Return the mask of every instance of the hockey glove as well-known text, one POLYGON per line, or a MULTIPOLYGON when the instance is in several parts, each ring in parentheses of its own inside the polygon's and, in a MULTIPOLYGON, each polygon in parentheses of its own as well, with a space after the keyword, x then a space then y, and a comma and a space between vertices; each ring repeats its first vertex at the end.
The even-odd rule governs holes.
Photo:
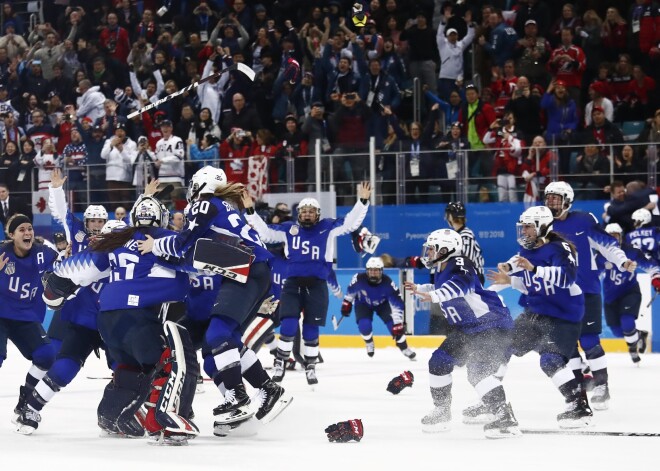
POLYGON ((258 314, 261 314, 266 316, 270 316, 274 313, 277 308, 279 304, 279 300, 274 299, 274 295, 271 296, 264 300, 258 310, 258 314))
POLYGON ((352 308, 352 303, 346 300, 345 299, 342 303, 341 310, 341 314, 346 317, 350 316, 350 315, 352 308))
POLYGON ((412 387, 414 379, 413 374, 409 371, 404 371, 404 372, 390 381, 386 389, 391 393, 395 395, 400 393, 405 387, 412 387))
POLYGON ((659 277, 652 279, 652 285, 656 292, 660 292, 660 277, 659 277))
POLYGON ((392 336, 395 338, 399 337, 404 334, 404 327, 402 323, 398 323, 393 325, 392 330, 392 336))
POLYGON ((330 425, 331 426, 326 427, 325 432, 330 442, 349 442, 353 440, 359 442, 363 436, 363 425, 361 419, 352 419, 354 420, 345 421, 330 425))
POLYGON ((416 256, 412 256, 410 257, 406 257, 405 262, 405 267, 408 268, 414 268, 421 269, 425 268, 425 266, 421 257, 416 256))
POLYGON ((75 293, 78 288, 79 287, 68 279, 60 277, 52 272, 45 272, 42 276, 42 282, 44 289, 42 296, 43 300, 49 308, 55 311, 62 309, 63 306, 68 297, 75 293))

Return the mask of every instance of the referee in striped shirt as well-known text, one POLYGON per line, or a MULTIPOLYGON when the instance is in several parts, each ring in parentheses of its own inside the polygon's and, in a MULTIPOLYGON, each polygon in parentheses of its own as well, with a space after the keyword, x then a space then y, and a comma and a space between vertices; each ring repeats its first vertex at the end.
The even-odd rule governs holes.
POLYGON ((473 262, 478 274, 478 276, 482 284, 484 283, 484 260, 481 248, 472 231, 466 225, 466 209, 462 202, 449 202, 445 210, 445 219, 452 228, 461 235, 463 245, 462 254, 473 262))

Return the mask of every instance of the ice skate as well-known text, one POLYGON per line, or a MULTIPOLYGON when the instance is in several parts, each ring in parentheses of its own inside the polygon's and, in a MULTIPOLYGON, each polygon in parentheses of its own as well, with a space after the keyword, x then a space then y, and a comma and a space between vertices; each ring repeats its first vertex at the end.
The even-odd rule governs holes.
POLYGON ((313 386, 319 383, 316 374, 315 368, 315 364, 309 364, 308 366, 307 364, 305 371, 307 382, 309 385, 313 386))
POLYGON ((462 422, 465 424, 487 424, 492 422, 496 420, 496 416, 491 413, 484 403, 480 401, 479 403, 470 406, 462 411, 462 422))
POLYGON ((373 340, 369 341, 366 341, 365 344, 366 349, 368 357, 373 357, 375 352, 375 345, 373 340))
POLYGON ((415 361, 416 357, 416 353, 409 348, 406 348, 401 350, 402 354, 412 361, 415 361))
POLYGON ((586 393, 583 392, 579 397, 567 402, 567 409, 562 413, 558 414, 557 418, 560 428, 566 429, 581 428, 591 425, 593 414, 586 397, 586 393))
POLYGON ((158 434, 151 436, 148 442, 150 445, 159 446, 188 446, 188 441, 192 436, 185 434, 179 434, 166 431, 163 431, 158 434))
POLYGON ((21 411, 18 417, 16 422, 17 427, 15 431, 20 434, 26 435, 30 435, 36 430, 41 419, 39 412, 27 406, 21 411))
POLYGON ((272 377, 272 380, 276 382, 280 382, 282 381, 285 374, 285 361, 279 358, 274 359, 274 369, 272 377))
POLYGON ((518 423, 514 415, 510 404, 502 404, 495 413, 495 420, 483 426, 486 437, 491 439, 510 438, 523 435, 522 434, 519 428, 518 423))
POLYGON ((253 416, 254 412, 250 410, 250 399, 246 392, 244 384, 239 384, 233 389, 227 390, 225 394, 225 398, 224 402, 212 411, 217 420, 214 422, 214 426, 219 425, 229 424, 247 419, 253 416))
POLYGON ((637 342, 637 349, 638 353, 642 354, 646 352, 647 344, 648 337, 649 333, 648 331, 639 330, 638 332, 639 336, 639 340, 637 342))
POLYGON ((610 396, 609 389, 607 384, 603 384, 594 387, 592 396, 591 397, 591 404, 594 410, 607 410, 608 408, 610 396))
POLYGON ((18 402, 14 409, 14 414, 11 420, 11 424, 17 424, 20 416, 22 412, 27 406, 27 399, 28 389, 24 386, 20 386, 19 391, 19 395, 18 402))
POLYGON ((205 392, 204 385, 204 381, 202 376, 200 375, 197 380, 196 387, 196 394, 202 394, 205 392))
POLYGON ((436 433, 448 431, 450 428, 451 416, 451 412, 449 408, 444 406, 436 406, 425 416, 421 419, 422 427, 422 431, 426 433, 436 433))
POLYGON ((292 395, 287 393, 283 387, 271 380, 264 384, 258 393, 256 402, 260 404, 256 414, 256 418, 265 424, 270 422, 279 416, 284 409, 289 406, 293 399, 292 395))

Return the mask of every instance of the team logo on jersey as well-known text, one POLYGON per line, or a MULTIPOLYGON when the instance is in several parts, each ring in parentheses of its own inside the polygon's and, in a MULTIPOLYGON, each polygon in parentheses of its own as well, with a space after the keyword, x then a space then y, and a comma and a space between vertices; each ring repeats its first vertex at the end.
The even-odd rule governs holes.
POLYGON ((78 231, 74 237, 77 242, 82 243, 84 240, 86 236, 86 234, 82 231, 78 231))
POLYGON ((294 236, 298 235, 299 231, 299 227, 296 225, 292 225, 289 231, 292 236, 294 236))
POLYGON ((4 272, 8 275, 13 275, 15 272, 15 263, 13 262, 9 262, 6 266, 4 272))
POLYGON ((604 267, 605 265, 605 269, 609 270, 613 268, 613 264, 612 263, 608 261, 609 262, 605 262, 604 267))

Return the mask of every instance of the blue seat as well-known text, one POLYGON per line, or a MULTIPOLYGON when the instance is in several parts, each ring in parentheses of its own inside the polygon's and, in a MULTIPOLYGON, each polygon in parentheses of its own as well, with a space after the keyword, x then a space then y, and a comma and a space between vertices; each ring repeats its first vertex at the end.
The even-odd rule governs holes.
POLYGON ((644 128, 645 124, 645 121, 627 121, 622 123, 622 133, 625 141, 632 141, 636 139, 644 128))

